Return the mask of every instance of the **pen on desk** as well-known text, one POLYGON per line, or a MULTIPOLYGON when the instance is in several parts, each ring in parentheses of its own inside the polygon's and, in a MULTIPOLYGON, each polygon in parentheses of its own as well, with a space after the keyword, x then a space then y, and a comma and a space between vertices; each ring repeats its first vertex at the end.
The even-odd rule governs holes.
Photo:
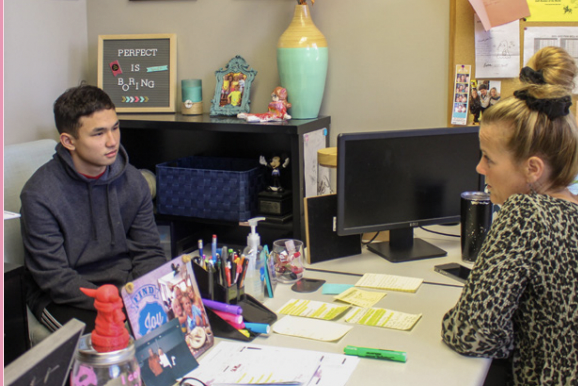
POLYGON ((400 362, 406 362, 407 358, 407 354, 405 352, 397 351, 385 350, 372 348, 358 347, 349 345, 344 348, 344 353, 347 355, 352 355, 361 357, 390 360, 400 362))

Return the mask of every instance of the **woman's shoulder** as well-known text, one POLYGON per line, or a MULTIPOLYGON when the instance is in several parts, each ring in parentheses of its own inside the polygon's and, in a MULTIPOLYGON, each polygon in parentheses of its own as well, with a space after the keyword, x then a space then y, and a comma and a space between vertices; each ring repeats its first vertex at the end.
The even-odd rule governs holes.
POLYGON ((508 215, 506 217, 521 219, 520 221, 540 219, 542 221, 555 221, 558 219, 576 218, 578 215, 578 204, 559 198, 541 194, 517 194, 509 197, 499 210, 500 214, 508 215))

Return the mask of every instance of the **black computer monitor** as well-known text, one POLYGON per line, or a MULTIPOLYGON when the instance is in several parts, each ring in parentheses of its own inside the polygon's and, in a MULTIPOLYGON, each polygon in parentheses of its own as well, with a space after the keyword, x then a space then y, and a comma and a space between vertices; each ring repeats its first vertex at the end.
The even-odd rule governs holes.
POLYGON ((390 242, 368 244, 368 249, 393 262, 407 261, 447 255, 445 251, 423 240, 413 238, 413 228, 427 225, 457 223, 460 219, 461 192, 480 190, 483 186, 483 179, 475 170, 480 156, 478 127, 458 127, 450 128, 397 130, 361 133, 343 133, 338 136, 337 195, 337 235, 352 235, 386 230, 390 230, 390 242))

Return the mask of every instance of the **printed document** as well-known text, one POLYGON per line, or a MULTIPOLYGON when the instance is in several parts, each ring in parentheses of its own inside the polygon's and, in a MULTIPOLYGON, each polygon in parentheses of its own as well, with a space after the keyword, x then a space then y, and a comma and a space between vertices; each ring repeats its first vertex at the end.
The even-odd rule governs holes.
POLYGON ((353 327, 329 321, 290 316, 288 315, 275 322, 273 326, 273 331, 279 334, 300 337, 315 340, 331 342, 339 340, 353 328, 353 327))
POLYGON ((355 288, 350 288, 341 294, 335 297, 335 299, 344 302, 352 304, 359 307, 371 307, 381 300, 382 298, 386 296, 386 293, 371 292, 362 290, 355 288))
POLYGON ((380 274, 364 274, 355 285, 357 287, 363 287, 387 290, 390 290, 406 292, 416 292, 423 282, 424 279, 392 275, 380 274))
POLYGON ((410 314, 379 308, 363 308, 353 307, 348 313, 345 318, 346 322, 366 325, 402 330, 410 330, 418 321, 421 318, 422 314, 410 314))
POLYGON ((202 357, 199 367, 186 376, 199 379, 208 385, 242 383, 246 384, 294 382, 299 382, 304 386, 344 386, 347 382, 359 362, 359 358, 338 354, 252 344, 223 341, 202 357))
POLYGON ((323 302, 317 301, 292 299, 283 306, 277 312, 282 314, 320 319, 329 320, 335 319, 349 309, 349 305, 346 306, 323 302))
POLYGON ((507 78, 517 78, 519 74, 520 54, 519 25, 519 20, 497 27, 493 28, 489 31, 485 31, 478 16, 474 14, 475 32, 476 71, 475 76, 478 79, 507 78))

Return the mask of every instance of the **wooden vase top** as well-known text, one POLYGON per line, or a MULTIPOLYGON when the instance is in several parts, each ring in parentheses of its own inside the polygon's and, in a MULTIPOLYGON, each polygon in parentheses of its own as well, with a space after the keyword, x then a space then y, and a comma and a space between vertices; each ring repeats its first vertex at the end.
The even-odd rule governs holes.
POLYGON ((289 26, 281 36, 278 42, 277 48, 292 48, 327 47, 327 42, 324 35, 321 32, 315 25, 311 17, 308 5, 296 5, 293 18, 289 26))

